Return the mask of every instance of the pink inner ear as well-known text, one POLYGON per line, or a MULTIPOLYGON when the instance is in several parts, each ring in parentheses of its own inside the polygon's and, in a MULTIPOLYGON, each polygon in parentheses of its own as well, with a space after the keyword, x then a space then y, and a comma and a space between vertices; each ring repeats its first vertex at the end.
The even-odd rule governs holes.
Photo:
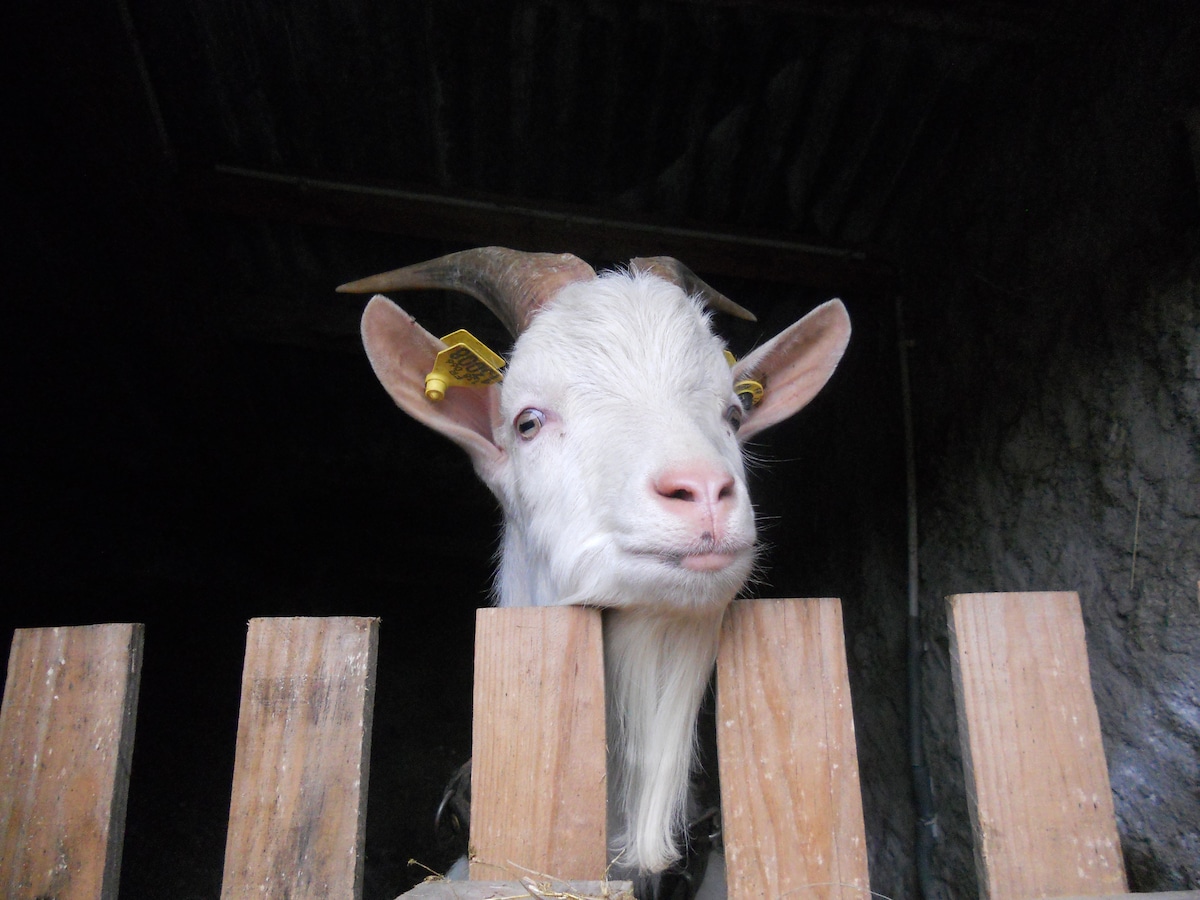
MULTIPOLYGON (((422 398, 427 404, 437 407, 444 421, 453 423, 442 432, 465 448, 473 458, 496 459, 503 453, 493 440, 493 428, 499 417, 499 389, 497 385, 477 387, 449 387, 443 400, 435 404, 424 397, 422 377, 422 398)), ((443 430, 436 425, 426 422, 439 430, 443 430)))
POLYGON ((764 382, 765 392, 762 403, 750 412, 739 431, 739 438, 743 440, 791 416, 809 403, 830 378, 844 352, 850 336, 850 323, 843 304, 836 299, 823 304, 739 362, 734 371, 735 380, 747 377, 764 382))
POLYGON ((436 354, 447 345, 424 329, 408 314, 389 300, 377 294, 367 305, 362 318, 362 336, 368 358, 377 376, 394 401, 412 417, 449 438, 465 450, 477 466, 486 469, 496 464, 503 454, 493 441, 493 427, 499 417, 499 389, 497 385, 477 388, 450 387, 442 401, 433 403, 425 395, 425 376, 432 370, 436 354))

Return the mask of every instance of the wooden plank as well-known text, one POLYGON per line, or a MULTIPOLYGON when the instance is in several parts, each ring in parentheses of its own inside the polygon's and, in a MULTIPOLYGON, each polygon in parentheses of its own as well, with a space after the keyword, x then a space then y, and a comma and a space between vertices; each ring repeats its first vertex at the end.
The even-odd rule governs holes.
POLYGON ((249 624, 222 891, 222 900, 298 900, 361 897, 365 813, 379 620, 372 617, 253 619, 249 624))
POLYGON ((982 900, 1000 900, 1123 893, 1127 890, 1097 712, 1092 692, 1079 598, 1075 592, 965 594, 949 597, 952 670, 982 900))
POLYGON ((470 878, 519 877, 534 872, 571 880, 602 879, 607 869, 605 708, 601 616, 599 610, 576 607, 483 609, 477 612, 474 693, 470 878))
POLYGON ((534 877, 523 881, 456 881, 433 879, 423 882, 400 896, 397 900, 526 900, 626 900, 634 900, 631 881, 543 881, 534 877))
POLYGON ((723 823, 729 890, 731 900, 802 896, 808 900, 836 900, 868 897, 869 881, 856 747, 848 681, 840 602, 836 599, 738 601, 726 616, 718 660, 718 735, 723 823))
POLYGON ((14 634, 0 719, 0 897, 22 900, 53 897, 57 900, 114 900, 117 896, 142 657, 144 628, 139 624, 111 624, 78 627, 19 629, 14 634))

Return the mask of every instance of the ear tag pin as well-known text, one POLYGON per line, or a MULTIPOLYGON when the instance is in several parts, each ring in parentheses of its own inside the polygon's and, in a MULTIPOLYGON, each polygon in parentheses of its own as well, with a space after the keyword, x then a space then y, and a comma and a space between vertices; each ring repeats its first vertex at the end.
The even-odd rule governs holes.
MULTIPOLYGON (((764 387, 762 383, 751 379, 742 379, 734 385, 734 392, 739 397, 743 410, 748 411, 761 403, 764 395, 764 387)), ((731 368, 737 363, 736 357, 727 349, 723 351, 728 364, 731 368)))
POLYGON ((449 346, 436 355, 434 368, 425 378, 425 394, 430 401, 437 402, 443 400, 448 386, 462 387, 483 386, 499 382, 504 378, 500 370, 506 365, 504 360, 466 330, 461 329, 441 338, 449 346))
POLYGON ((740 399, 743 410, 748 411, 762 402, 765 390, 760 382, 745 378, 734 385, 734 391, 740 399))

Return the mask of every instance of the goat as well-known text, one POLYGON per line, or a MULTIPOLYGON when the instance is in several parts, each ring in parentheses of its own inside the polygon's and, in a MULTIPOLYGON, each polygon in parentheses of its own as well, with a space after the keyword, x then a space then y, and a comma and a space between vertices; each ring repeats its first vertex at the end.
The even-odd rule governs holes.
POLYGON ((610 849, 617 873, 659 873, 678 859, 695 744, 696 718, 713 668, 723 613, 748 580, 755 562, 756 533, 741 451, 741 443, 798 411, 824 386, 844 352, 851 328, 840 300, 825 303, 733 365, 704 307, 754 318, 669 257, 637 258, 625 269, 600 273, 575 257, 483 247, 343 285, 340 291, 377 293, 363 311, 362 334, 368 359, 381 382, 401 409, 462 447, 503 508, 504 523, 495 599, 500 606, 577 604, 602 607, 610 753, 608 787, 610 849), (516 338, 503 380, 478 386, 450 386, 427 396, 426 377, 445 345, 379 292, 442 287, 470 294, 489 307, 516 338))

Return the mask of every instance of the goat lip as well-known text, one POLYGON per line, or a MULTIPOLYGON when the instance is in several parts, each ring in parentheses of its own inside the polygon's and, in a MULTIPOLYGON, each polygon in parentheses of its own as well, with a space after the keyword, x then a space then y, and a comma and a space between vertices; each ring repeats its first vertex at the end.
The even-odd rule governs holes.
POLYGON ((700 573, 716 573, 728 568, 745 558, 747 548, 734 546, 726 549, 701 550, 691 551, 649 550, 633 551, 636 555, 651 558, 670 566, 700 573))
POLYGON ((726 568, 740 559, 740 554, 731 552, 709 552, 683 555, 679 560, 679 565, 683 568, 693 571, 702 572, 715 572, 726 568))

